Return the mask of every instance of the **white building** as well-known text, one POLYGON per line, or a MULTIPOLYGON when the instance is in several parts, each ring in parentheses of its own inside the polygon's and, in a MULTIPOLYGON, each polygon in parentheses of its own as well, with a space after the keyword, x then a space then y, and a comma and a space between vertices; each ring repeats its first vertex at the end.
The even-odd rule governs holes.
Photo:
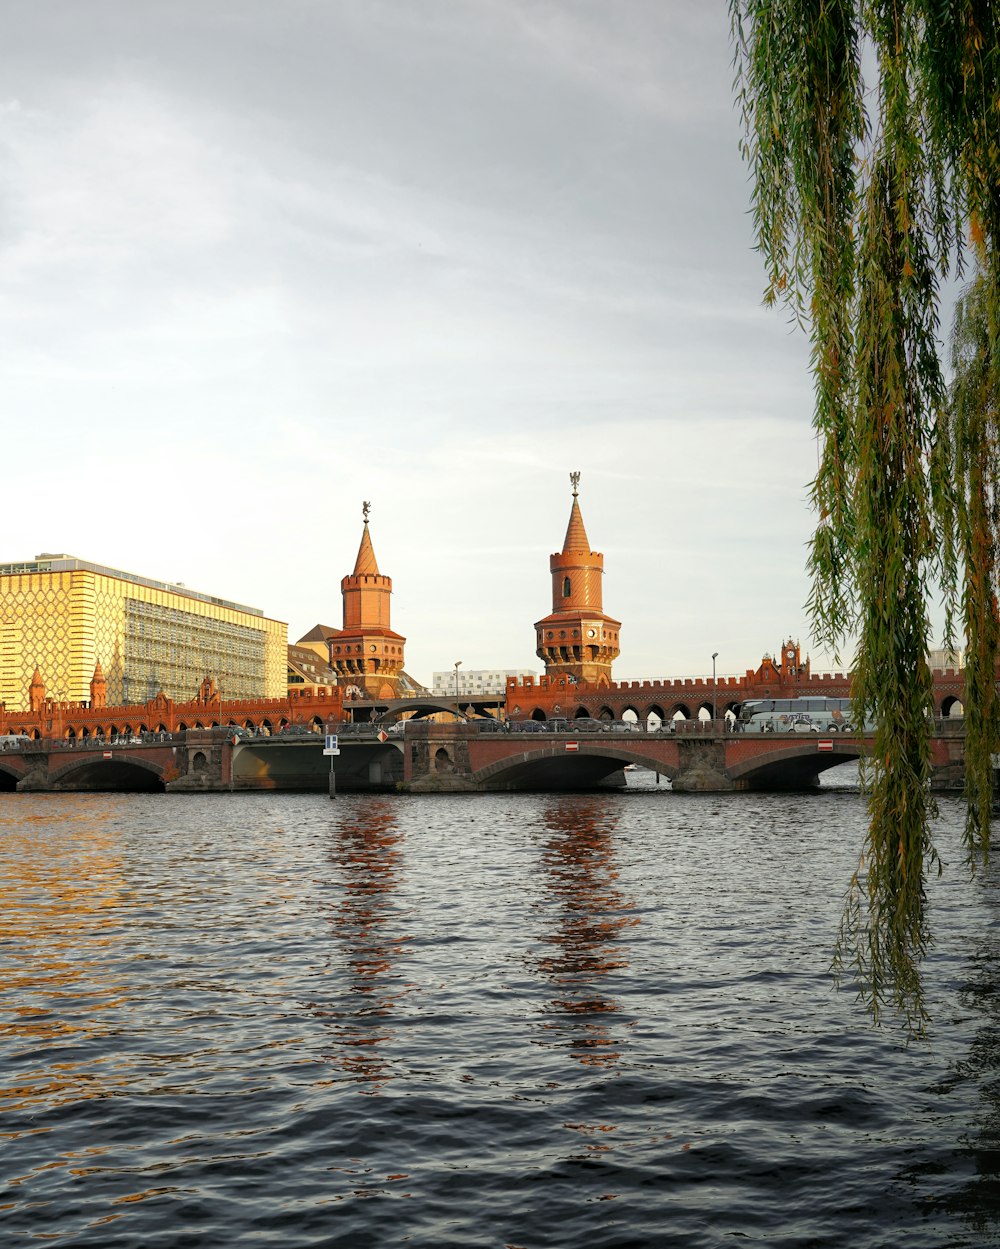
MULTIPOLYGON (((505 692, 507 678, 512 677, 520 678, 538 676, 534 670, 512 669, 503 670, 493 669, 465 669, 460 666, 458 670, 458 688, 457 692, 459 697, 498 696, 505 692)), ((434 671, 433 676, 432 694, 439 697, 454 697, 456 693, 456 681, 455 668, 443 671, 434 671)))

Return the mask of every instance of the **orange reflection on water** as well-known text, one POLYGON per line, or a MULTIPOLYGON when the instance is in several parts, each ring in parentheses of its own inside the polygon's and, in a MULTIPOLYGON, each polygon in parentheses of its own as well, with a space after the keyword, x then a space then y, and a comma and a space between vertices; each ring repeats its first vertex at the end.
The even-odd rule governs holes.
POLYGON ((398 831, 392 803, 368 796, 363 803, 350 806, 338 826, 332 860, 342 887, 341 899, 331 913, 333 931, 344 954, 350 982, 347 999, 327 1008, 314 1007, 337 1040, 333 1058, 349 1078, 368 1084, 367 1092, 376 1093, 391 1079, 391 1068, 381 1048, 390 1035, 382 1021, 391 1014, 394 1003, 407 991, 395 968, 411 936, 392 931, 396 920, 395 901, 402 865, 402 834, 398 831))
MULTIPOLYGON (((117 837, 107 829, 109 804, 96 802, 88 795, 66 795, 49 800, 33 795, 31 812, 19 797, 0 805, 0 936, 3 940, 6 1007, 0 1019, 0 1038, 16 1050, 43 1049, 48 1043, 104 1035, 101 1012, 124 1005, 127 991, 117 975, 105 969, 113 962, 121 940, 117 919, 126 889, 117 837)), ((54 1105, 107 1094, 110 1085, 89 1064, 43 1061, 13 1083, 0 1085, 0 1104, 11 1110, 42 1104, 54 1105)))
POLYGON ((621 1007, 606 985, 609 974, 629 967, 627 946, 622 940, 622 931, 641 922, 629 913, 635 904, 617 888, 618 872, 613 842, 619 816, 605 798, 588 796, 565 798, 543 811, 544 822, 551 833, 540 862, 544 871, 543 911, 549 919, 549 926, 537 939, 551 947, 551 952, 534 960, 535 966, 552 979, 557 994, 551 1000, 552 1016, 544 1026, 554 1033, 567 1037, 571 1054, 585 1066, 612 1067, 620 1057, 620 1043, 611 1030, 621 1007))

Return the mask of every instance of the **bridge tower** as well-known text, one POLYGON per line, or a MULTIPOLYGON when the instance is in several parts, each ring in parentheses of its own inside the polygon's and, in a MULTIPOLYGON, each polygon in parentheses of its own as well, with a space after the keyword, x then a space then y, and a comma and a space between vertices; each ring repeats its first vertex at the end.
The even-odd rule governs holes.
POLYGON ((90 684, 90 706, 95 709, 103 709, 107 704, 107 683, 99 659, 95 663, 94 672, 90 684))
POLYGON ((591 550, 578 501, 579 471, 569 474, 573 487, 573 502, 562 551, 549 556, 552 581, 552 612, 535 624, 538 657, 545 663, 546 675, 571 677, 580 682, 606 684, 611 682, 611 665, 619 653, 620 622, 607 615, 602 606, 603 554, 591 550))
POLYGON ((343 578, 341 584, 343 603, 343 628, 329 639, 330 663, 342 687, 357 686, 367 697, 382 698, 397 697, 404 665, 405 638, 392 630, 390 624, 391 578, 380 573, 369 533, 370 504, 363 503, 363 533, 353 573, 343 578))

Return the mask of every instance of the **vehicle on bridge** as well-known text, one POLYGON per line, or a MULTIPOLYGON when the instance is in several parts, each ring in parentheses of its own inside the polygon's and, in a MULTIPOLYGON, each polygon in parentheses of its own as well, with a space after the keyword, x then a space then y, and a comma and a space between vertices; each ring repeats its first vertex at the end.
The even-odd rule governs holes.
POLYGON ((850 732, 854 731, 852 702, 850 698, 803 696, 797 698, 749 700, 740 707, 736 725, 737 731, 752 732, 850 732))

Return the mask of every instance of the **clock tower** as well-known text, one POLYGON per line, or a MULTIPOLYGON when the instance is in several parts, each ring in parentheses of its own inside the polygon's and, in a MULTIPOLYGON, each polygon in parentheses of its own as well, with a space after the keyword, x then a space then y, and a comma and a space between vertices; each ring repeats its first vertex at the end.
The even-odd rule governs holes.
POLYGON ((603 613, 602 601, 603 554, 591 551, 578 501, 580 472, 572 472, 570 476, 573 488, 573 501, 563 549, 549 557, 552 582, 552 612, 535 624, 537 655, 543 660, 547 676, 567 676, 579 682, 608 685, 611 680, 611 665, 619 653, 620 622, 603 613))
POLYGON ((808 656, 803 662, 800 643, 792 640, 790 636, 787 640, 783 642, 780 653, 780 670, 782 682, 795 683, 801 678, 809 678, 811 670, 811 664, 808 656))

